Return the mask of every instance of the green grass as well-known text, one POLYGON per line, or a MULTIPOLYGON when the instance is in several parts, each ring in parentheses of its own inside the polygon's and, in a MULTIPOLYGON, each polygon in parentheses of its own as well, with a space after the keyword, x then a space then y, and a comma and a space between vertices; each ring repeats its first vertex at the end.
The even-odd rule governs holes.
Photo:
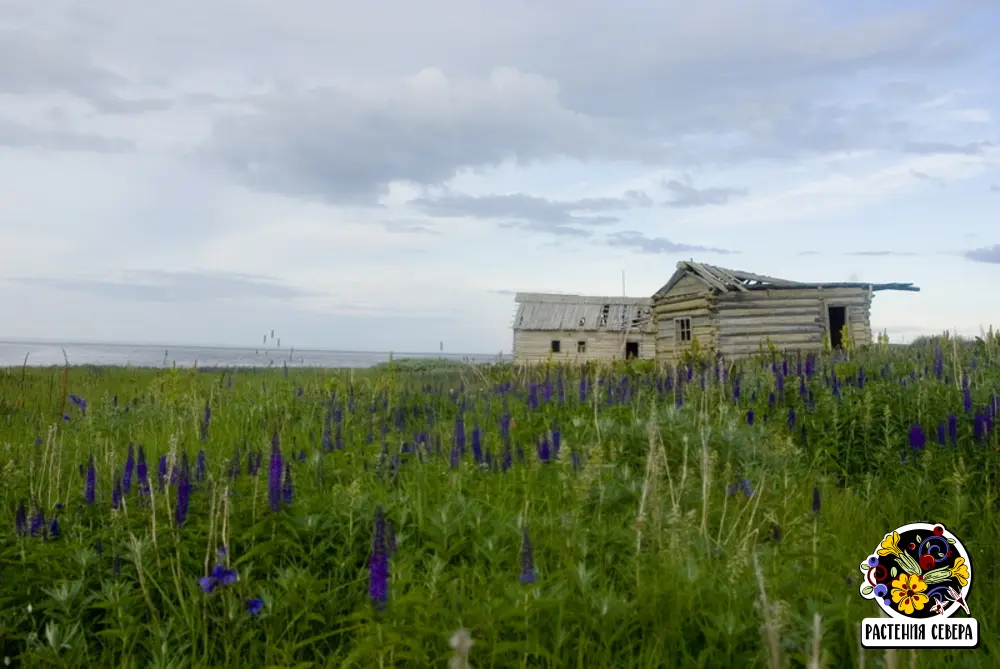
MULTIPOLYGON (((823 357, 806 383, 814 403, 800 397, 795 358, 772 408, 767 397, 777 382, 770 361, 745 361, 717 381, 715 367, 695 368, 677 407, 676 379, 688 373, 642 365, 585 369, 399 365, 364 371, 163 371, 132 369, 13 369, 0 371, 0 651, 15 667, 445 667, 452 633, 466 627, 475 641, 469 659, 473 667, 712 667, 807 666, 814 646, 814 620, 819 616, 822 667, 859 667, 858 624, 879 612, 858 593, 859 566, 888 530, 919 519, 943 523, 965 543, 976 571, 969 604, 982 629, 980 649, 917 651, 918 667, 994 667, 1000 665, 1000 614, 997 437, 1000 427, 977 441, 973 415, 985 411, 1000 388, 1000 368, 993 340, 977 347, 944 345, 942 379, 934 373, 934 345, 860 352, 845 361, 823 357), (378 506, 395 527, 389 603, 380 614, 368 598, 368 567, 378 506), (174 518, 178 485, 156 485, 158 457, 186 453, 194 478, 202 449, 208 466, 204 480, 194 482, 188 517, 179 528, 174 518), (112 509, 114 480, 121 478, 129 443, 145 446, 153 497, 125 494, 121 509, 112 509), (294 483, 294 500, 275 513, 268 508, 268 462, 275 431, 294 483), (14 529, 19 503, 59 520, 59 537, 18 536, 14 529), (240 581, 209 595, 198 586, 222 544, 240 581), (538 440, 557 428, 563 442, 556 462, 539 463, 538 440), (537 580, 520 584, 524 527, 531 539, 537 580), (936 426, 957 415, 958 445, 936 445, 936 426), (467 450, 454 469, 450 463, 461 408, 467 450), (912 452, 906 435, 917 421, 929 434, 926 450, 912 452), (505 471, 500 423, 510 414, 512 467, 505 471), (96 474, 95 503, 85 503, 86 466, 92 455, 96 474), (965 414, 957 373, 969 375, 974 412, 965 414), (472 462, 473 429, 477 428, 488 466, 472 462), (727 495, 729 485, 749 478, 755 493, 727 495), (244 610, 244 600, 259 597, 265 605, 257 617, 244 610), (263 456, 258 476, 246 472, 250 452, 263 456), (71 394, 87 399, 86 414, 66 399, 71 394), (201 435, 205 404, 212 410, 204 440, 201 435), (821 492, 821 510, 812 512, 814 485, 821 492), (741 374, 739 401, 733 399, 732 379, 741 374), (580 401, 580 376, 589 379, 587 397, 580 401), (229 473, 235 453, 241 465, 237 478, 229 473), (788 429, 788 409, 796 410, 796 426, 788 429), (842 383, 835 397, 831 372, 842 383)), ((865 666, 911 666, 911 651, 864 651, 865 666)))

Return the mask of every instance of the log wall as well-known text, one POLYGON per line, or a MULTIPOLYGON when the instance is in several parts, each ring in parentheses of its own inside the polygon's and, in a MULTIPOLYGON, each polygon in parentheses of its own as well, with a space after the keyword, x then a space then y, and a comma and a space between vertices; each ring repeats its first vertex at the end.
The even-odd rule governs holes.
POLYGON ((567 331, 536 331, 516 330, 514 333, 513 356, 515 364, 541 363, 550 360, 563 363, 582 363, 592 361, 622 360, 625 356, 624 341, 635 341, 639 343, 639 359, 655 359, 656 341, 654 333, 631 332, 623 337, 623 333, 567 331), (561 353, 551 353, 551 343, 554 339, 561 342, 561 353), (582 341, 586 342, 586 353, 578 353, 578 344, 582 341))
POLYGON ((711 293, 706 284, 696 277, 688 275, 679 280, 666 295, 655 297, 653 304, 653 318, 656 325, 656 356, 658 360, 667 361, 675 360, 693 343, 675 341, 675 318, 691 318, 692 341, 696 340, 702 350, 714 348, 717 334, 711 310, 711 293))

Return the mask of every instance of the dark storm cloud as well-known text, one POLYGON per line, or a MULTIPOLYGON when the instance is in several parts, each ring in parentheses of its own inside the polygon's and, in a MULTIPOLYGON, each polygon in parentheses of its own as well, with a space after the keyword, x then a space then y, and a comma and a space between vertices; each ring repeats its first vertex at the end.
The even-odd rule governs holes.
POLYGON ((127 273, 119 279, 98 279, 50 277, 13 278, 8 281, 24 285, 97 295, 115 299, 142 302, 205 302, 246 299, 264 299, 283 300, 308 296, 310 292, 279 283, 266 277, 243 274, 189 271, 136 271, 127 273))

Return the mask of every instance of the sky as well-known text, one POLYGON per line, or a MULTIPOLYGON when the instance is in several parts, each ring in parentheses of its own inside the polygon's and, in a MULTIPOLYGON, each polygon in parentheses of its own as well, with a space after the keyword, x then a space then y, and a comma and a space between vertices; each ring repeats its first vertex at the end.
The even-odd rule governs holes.
POLYGON ((254 346, 273 329, 289 347, 359 350, 509 352, 516 291, 621 295, 647 296, 660 289, 682 259, 805 281, 914 282, 920 293, 877 293, 872 325, 898 342, 947 329, 971 336, 1000 318, 1000 139, 996 116, 1000 111, 1000 6, 993 0, 702 0, 573 0, 366 0, 176 0, 172 3, 113 0, 4 0, 0 13, 0 338, 254 346))

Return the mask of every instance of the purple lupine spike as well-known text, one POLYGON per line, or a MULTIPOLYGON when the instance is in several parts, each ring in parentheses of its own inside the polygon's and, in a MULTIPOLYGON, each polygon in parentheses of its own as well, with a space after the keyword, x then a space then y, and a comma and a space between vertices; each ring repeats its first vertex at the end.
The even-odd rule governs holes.
POLYGON ((53 517, 49 524, 47 537, 50 539, 57 539, 60 535, 60 529, 59 524, 57 518, 53 517))
POLYGON ((282 503, 289 505, 292 503, 294 494, 290 462, 286 461, 284 465, 284 469, 281 489, 282 503))
POLYGON ((159 458, 157 472, 157 478, 158 488, 161 493, 164 489, 166 484, 167 470, 167 455, 163 455, 159 458))
POLYGON ((919 451, 924 449, 926 445, 926 435, 922 427, 918 424, 914 422, 909 431, 909 444, 911 449, 915 451, 919 451))
POLYGON ((985 439, 988 429, 986 416, 981 412, 976 412, 973 421, 974 440, 981 441, 985 439))
POLYGON ((234 448, 233 456, 231 460, 229 471, 229 477, 234 480, 238 478, 241 472, 241 461, 239 448, 238 446, 234 448))
POLYGON ((581 456, 579 452, 574 449, 571 454, 571 461, 572 467, 575 471, 579 471, 581 464, 581 456))
POLYGON ((280 443, 277 430, 275 430, 272 437, 272 450, 270 459, 269 474, 269 497, 270 507, 272 511, 276 512, 280 510, 281 498, 281 480, 283 472, 283 460, 280 448, 280 443))
POLYGON ((15 512, 15 535, 22 537, 28 533, 28 524, 26 504, 22 499, 15 512))
POLYGON ((540 462, 545 463, 549 463, 551 459, 550 445, 547 437, 543 436, 540 440, 538 446, 538 457, 540 462))
POLYGON ((968 378, 963 376, 963 408, 966 413, 972 413, 972 403, 971 390, 968 384, 968 378))
POLYGON ((937 427, 937 443, 940 445, 946 445, 946 427, 944 423, 939 423, 937 427))
POLYGON ((249 476, 256 476, 258 475, 261 458, 260 452, 250 451, 247 455, 247 471, 249 476))
POLYGON ((679 408, 684 405, 684 397, 683 386, 679 381, 675 389, 675 406, 679 408))
POLYGON ((122 495, 123 491, 122 488, 121 477, 115 476, 112 492, 112 508, 117 510, 121 507, 122 495))
POLYGON ((36 508, 31 518, 29 529, 29 535, 33 537, 39 536, 44 532, 45 526, 45 518, 43 510, 40 508, 36 508))
POLYGON ((464 455, 466 450, 466 439, 464 419, 461 414, 455 419, 454 436, 454 443, 460 454, 460 455, 464 455))
POLYGON ((814 514, 818 514, 821 510, 821 498, 820 491, 819 487, 814 485, 813 489, 812 502, 812 510, 814 514))
POLYGON ((458 444, 454 444, 451 449, 449 457, 449 464, 450 468, 454 469, 458 468, 461 460, 461 452, 458 444))
POLYGON ((264 601, 260 598, 249 598, 244 601, 245 609, 249 615, 256 616, 260 614, 264 607, 264 601))
POLYGON ((753 409, 749 409, 746 415, 746 421, 748 425, 753 425, 755 418, 755 413, 753 409))
POLYGON ((481 440, 481 431, 478 426, 474 426, 471 432, 471 446, 474 460, 478 465, 484 462, 481 440))
POLYGON ((182 453, 181 464, 178 475, 176 506, 175 507, 175 519, 178 526, 182 526, 185 522, 188 514, 190 499, 190 469, 186 453, 182 453))
POLYGON ((558 459, 561 447, 561 430, 557 427, 553 427, 551 432, 552 454, 554 458, 558 459))
POLYGON ((794 408, 789 409, 787 422, 789 430, 794 429, 796 422, 796 413, 794 408))
POLYGON ((957 444, 957 416, 953 415, 949 415, 947 420, 948 426, 948 432, 950 441, 953 446, 957 444))
POLYGON ((198 482, 202 482, 206 479, 207 467, 206 453, 204 449, 201 449, 198 454, 196 459, 195 474, 195 480, 198 482))
POLYGON ((130 442, 128 446, 128 451, 125 465, 123 475, 121 479, 122 492, 126 495, 131 492, 134 469, 135 469, 135 456, 134 445, 130 442))
POLYGON ((535 582, 536 578, 533 556, 533 549, 526 525, 522 530, 521 566, 520 583, 524 586, 535 582))
POLYGON ((90 455, 88 459, 88 463, 86 471, 85 492, 85 500, 88 505, 94 504, 96 497, 96 469, 93 455, 90 455))
POLYGON ((202 420, 200 426, 200 440, 203 442, 207 441, 209 429, 211 421, 212 413, 211 407, 208 401, 206 401, 202 420))
POLYGON ((141 443, 138 448, 138 454, 136 468, 136 474, 138 485, 138 491, 140 496, 148 496, 150 492, 150 487, 148 475, 148 467, 144 448, 141 443))
POLYGON ((377 610, 382 610, 386 605, 388 598, 389 574, 388 549, 386 539, 386 523, 382 507, 380 505, 376 511, 374 526, 373 547, 369 565, 369 596, 377 610))

